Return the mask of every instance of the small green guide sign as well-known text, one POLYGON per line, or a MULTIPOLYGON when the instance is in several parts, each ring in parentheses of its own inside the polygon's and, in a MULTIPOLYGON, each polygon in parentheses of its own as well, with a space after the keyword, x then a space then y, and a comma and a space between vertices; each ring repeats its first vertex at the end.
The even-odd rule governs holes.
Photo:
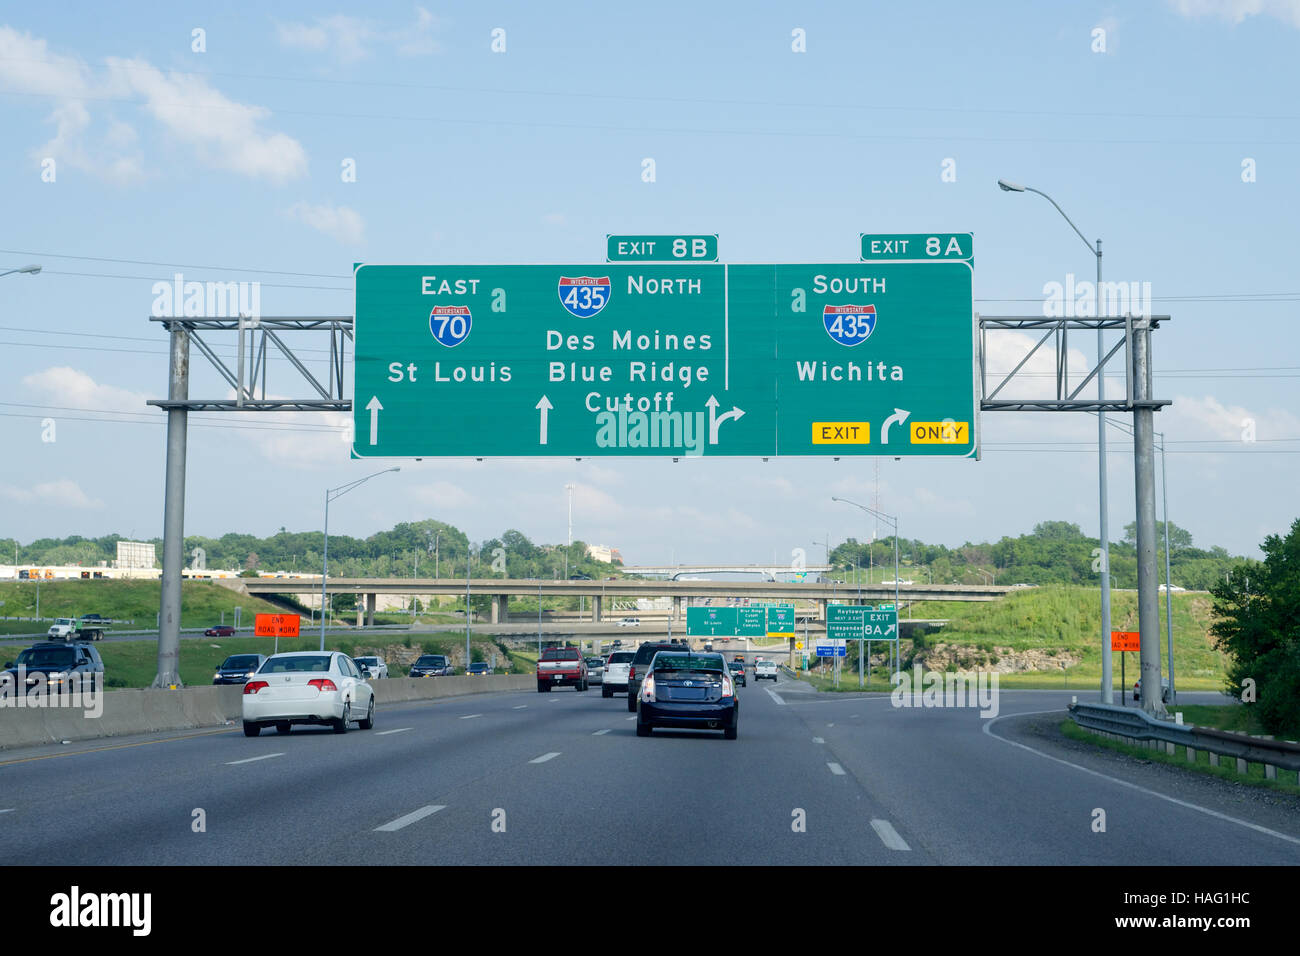
POLYGON ((919 262, 924 261, 971 261, 973 257, 973 235, 969 233, 946 234, 861 234, 861 261, 919 262))
POLYGON ((607 262, 716 262, 718 258, 718 235, 607 235, 607 262))

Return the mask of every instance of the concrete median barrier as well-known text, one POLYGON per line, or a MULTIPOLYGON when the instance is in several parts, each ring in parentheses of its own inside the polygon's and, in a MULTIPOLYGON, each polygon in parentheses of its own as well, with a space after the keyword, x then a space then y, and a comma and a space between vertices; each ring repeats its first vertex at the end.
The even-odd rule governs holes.
MULTIPOLYGON (((236 685, 195 686, 178 690, 128 689, 101 692, 102 711, 95 718, 88 707, 0 707, 0 751, 51 743, 163 731, 218 727, 241 720, 242 686, 236 685)), ((533 675, 493 675, 481 677, 456 676, 424 679, 396 678, 371 681, 378 705, 488 693, 528 691, 536 687, 533 675)))

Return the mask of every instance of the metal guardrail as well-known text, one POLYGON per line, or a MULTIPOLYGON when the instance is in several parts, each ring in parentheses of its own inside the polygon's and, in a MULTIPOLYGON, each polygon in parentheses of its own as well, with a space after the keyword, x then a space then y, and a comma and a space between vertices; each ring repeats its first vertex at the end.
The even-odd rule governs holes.
POLYGON ((1274 740, 1158 719, 1140 709, 1094 703, 1074 703, 1068 709, 1076 724, 1086 729, 1144 741, 1158 741, 1237 759, 1300 772, 1300 743, 1274 740))

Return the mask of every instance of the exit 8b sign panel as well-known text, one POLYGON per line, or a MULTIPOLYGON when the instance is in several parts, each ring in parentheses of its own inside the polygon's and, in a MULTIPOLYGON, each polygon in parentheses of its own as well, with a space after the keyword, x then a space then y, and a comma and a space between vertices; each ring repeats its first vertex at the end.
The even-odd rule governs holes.
POLYGON ((975 346, 970 264, 964 262, 763 265, 624 263, 589 265, 360 265, 356 271, 354 395, 354 457, 700 456, 857 455, 974 457, 976 453, 975 346))

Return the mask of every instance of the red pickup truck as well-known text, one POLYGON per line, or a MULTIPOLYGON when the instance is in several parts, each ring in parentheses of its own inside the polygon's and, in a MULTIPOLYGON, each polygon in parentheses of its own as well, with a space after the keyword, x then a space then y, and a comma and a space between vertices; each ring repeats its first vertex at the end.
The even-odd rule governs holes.
POLYGON ((537 672, 538 692, 549 692, 553 686, 573 686, 579 691, 588 690, 588 672, 586 664, 578 649, 574 648, 553 648, 544 650, 538 663, 537 672))

